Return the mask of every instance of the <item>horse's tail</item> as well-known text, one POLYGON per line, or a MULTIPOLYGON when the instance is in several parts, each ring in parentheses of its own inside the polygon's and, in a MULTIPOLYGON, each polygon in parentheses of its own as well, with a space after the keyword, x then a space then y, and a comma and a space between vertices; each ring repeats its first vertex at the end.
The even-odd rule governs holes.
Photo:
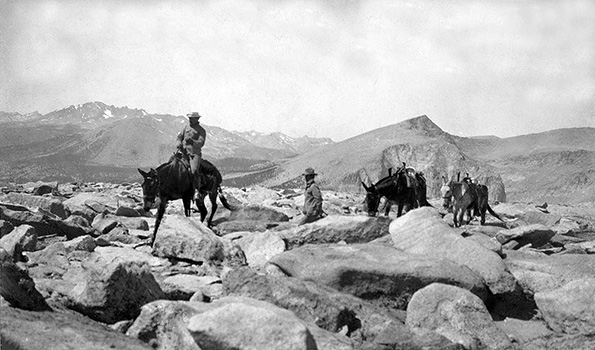
POLYGON ((491 215, 492 215, 501 221, 504 222, 504 220, 502 220, 498 214, 493 211, 489 204, 486 204, 487 208, 487 209, 491 215))
POLYGON ((219 199, 225 208, 231 211, 235 210, 229 205, 229 204, 226 198, 224 197, 221 186, 218 186, 217 190, 219 199))

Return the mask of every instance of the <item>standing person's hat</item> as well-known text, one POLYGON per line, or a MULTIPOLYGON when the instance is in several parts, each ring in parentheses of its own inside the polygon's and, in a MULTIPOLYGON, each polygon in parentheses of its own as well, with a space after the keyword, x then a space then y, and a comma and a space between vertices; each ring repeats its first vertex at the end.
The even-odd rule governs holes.
POLYGON ((317 175, 319 174, 315 173, 314 169, 310 167, 309 167, 307 168, 306 168, 304 173, 302 174, 303 176, 310 175, 317 175))
POLYGON ((198 112, 192 112, 185 115, 189 118, 201 118, 201 117, 198 112))

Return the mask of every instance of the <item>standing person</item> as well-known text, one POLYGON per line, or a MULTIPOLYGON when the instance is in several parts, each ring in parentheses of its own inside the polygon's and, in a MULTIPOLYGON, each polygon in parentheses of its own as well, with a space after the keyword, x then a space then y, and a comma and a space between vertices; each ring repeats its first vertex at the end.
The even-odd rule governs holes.
POLYGON ((200 125, 199 120, 201 117, 198 112, 193 112, 186 115, 188 116, 189 122, 177 136, 178 144, 178 149, 185 151, 189 157, 189 159, 191 170, 194 180, 194 186, 197 191, 200 187, 200 177, 199 175, 200 165, 202 158, 202 147, 204 146, 206 139, 206 130, 200 125))
POLYGON ((304 224, 313 222, 323 217, 322 202, 323 201, 320 189, 318 185, 314 180, 316 175, 314 169, 309 167, 305 169, 303 176, 305 177, 306 186, 304 194, 304 205, 302 211, 304 215, 298 223, 298 226, 304 224))

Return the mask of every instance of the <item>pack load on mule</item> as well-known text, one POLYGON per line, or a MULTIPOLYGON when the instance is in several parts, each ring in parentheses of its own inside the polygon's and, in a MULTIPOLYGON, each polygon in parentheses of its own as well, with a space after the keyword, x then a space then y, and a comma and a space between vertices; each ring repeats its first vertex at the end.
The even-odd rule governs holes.
MULTIPOLYGON (((151 247, 156 239, 156 234, 166 209, 167 202, 171 200, 182 199, 185 217, 189 217, 191 213, 191 202, 196 191, 194 187, 195 181, 191 172, 187 154, 179 150, 166 162, 155 169, 151 168, 149 172, 137 169, 144 179, 142 184, 144 209, 149 210, 154 203, 158 205, 157 217, 151 243, 151 247)), ((200 186, 195 201, 203 222, 207 215, 208 211, 204 203, 204 197, 208 195, 212 206, 211 213, 207 222, 208 227, 212 227, 212 219, 218 207, 216 200, 218 196, 225 209, 233 210, 223 195, 221 188, 222 176, 216 167, 206 159, 202 159, 200 166, 200 186)))
POLYGON ((465 212, 467 212, 468 220, 468 224, 473 216, 481 216, 480 224, 484 226, 486 211, 501 221, 503 221, 498 214, 493 211, 488 202, 488 187, 480 184, 475 180, 469 177, 468 172, 461 182, 459 181, 460 173, 457 173, 457 182, 452 179, 448 180, 442 175, 443 183, 441 189, 441 193, 443 201, 443 207, 448 209, 453 208, 453 223, 456 228, 462 224, 465 212))
POLYGON ((426 192, 427 194, 426 180, 422 172, 416 172, 414 168, 408 167, 403 163, 394 174, 389 170, 389 175, 383 178, 374 184, 367 186, 363 181, 361 182, 366 192, 365 204, 369 216, 376 216, 381 198, 386 198, 387 202, 385 209, 385 217, 389 214, 392 204, 396 203, 398 206, 397 216, 401 216, 403 212, 403 208, 407 205, 407 210, 424 206, 432 206, 427 202, 426 192))

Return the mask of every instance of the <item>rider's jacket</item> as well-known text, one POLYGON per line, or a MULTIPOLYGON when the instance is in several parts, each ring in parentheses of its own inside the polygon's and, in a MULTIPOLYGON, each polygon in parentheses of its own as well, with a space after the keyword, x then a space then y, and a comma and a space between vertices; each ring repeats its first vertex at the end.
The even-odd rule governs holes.
POLYGON ((189 125, 185 126, 183 130, 178 135, 178 140, 183 148, 190 154, 202 155, 202 147, 204 146, 206 138, 206 132, 204 128, 197 123, 197 124, 191 126, 189 125))

